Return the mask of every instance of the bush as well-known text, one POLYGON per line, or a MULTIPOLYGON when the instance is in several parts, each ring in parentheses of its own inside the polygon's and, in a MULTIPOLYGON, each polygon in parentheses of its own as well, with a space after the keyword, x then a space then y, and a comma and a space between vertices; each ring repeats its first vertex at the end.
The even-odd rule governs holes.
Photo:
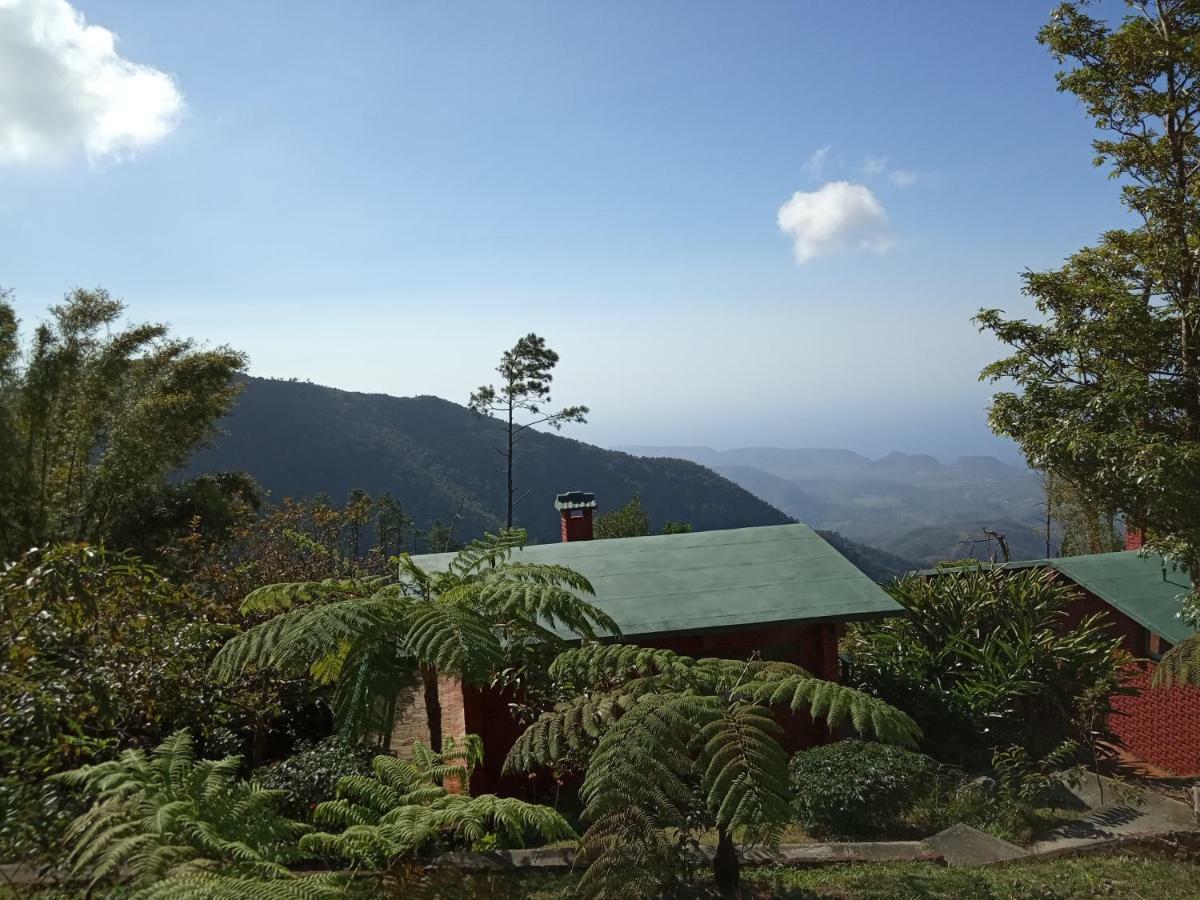
POLYGON ((1041 571, 998 570, 945 573, 932 578, 913 577, 897 582, 889 591, 908 615, 852 628, 847 640, 853 686, 888 702, 915 718, 927 740, 925 748, 940 760, 972 770, 988 767, 996 751, 1017 745, 1039 760, 1072 738, 1090 744, 1102 736, 1110 695, 1119 689, 1126 660, 1104 616, 1089 616, 1073 623, 1069 613, 1078 596, 1073 588, 1049 581, 1041 571))
POLYGON ((310 821, 313 809, 320 803, 334 799, 339 778, 351 775, 370 775, 372 771, 371 762, 375 752, 368 746, 349 742, 338 736, 331 736, 313 744, 301 744, 298 752, 283 761, 256 770, 252 779, 266 788, 283 792, 280 807, 286 816, 310 821))
POLYGON ((900 825, 902 817, 923 799, 937 793, 940 784, 949 777, 937 762, 925 755, 883 744, 847 739, 798 753, 791 759, 790 770, 797 820, 815 836, 859 836, 894 829, 900 825))

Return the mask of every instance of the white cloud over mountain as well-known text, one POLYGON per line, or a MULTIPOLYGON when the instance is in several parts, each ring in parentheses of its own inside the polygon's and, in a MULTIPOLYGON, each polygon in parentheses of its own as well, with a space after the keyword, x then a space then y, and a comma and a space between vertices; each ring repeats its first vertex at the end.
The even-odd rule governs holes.
POLYGON ((885 209, 869 188, 864 185, 843 181, 830 181, 814 191, 798 191, 779 208, 777 218, 778 227, 792 240, 797 264, 803 264, 817 257, 849 250, 866 250, 878 253, 886 251, 892 243, 891 230, 885 209))
POLYGON ((86 23, 81 13, 65 0, 0 0, 0 164, 32 164, 62 162, 81 152, 92 162, 126 158, 159 142, 176 127, 185 101, 171 74, 125 59, 117 52, 115 35, 105 28, 86 23))

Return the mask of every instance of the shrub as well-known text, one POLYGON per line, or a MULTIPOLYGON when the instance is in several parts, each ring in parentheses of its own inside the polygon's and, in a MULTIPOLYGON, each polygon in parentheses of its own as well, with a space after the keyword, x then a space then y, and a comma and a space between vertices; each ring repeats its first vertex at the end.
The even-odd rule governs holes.
POLYGON ((291 818, 310 820, 316 805, 335 798, 337 783, 342 777, 352 775, 370 775, 374 753, 370 747, 350 742, 339 736, 331 736, 313 744, 301 744, 297 753, 282 761, 256 770, 252 779, 264 787, 281 793, 281 811, 291 818))
POLYGON ((1091 745, 1107 716, 1108 697, 1118 688, 1126 661, 1103 616, 1090 616, 1072 624, 1067 615, 1077 596, 1072 588, 1048 581, 1040 571, 997 570, 944 573, 932 578, 911 577, 896 583, 890 591, 909 615, 853 628, 848 638, 853 686, 895 705, 916 720, 928 742, 925 748, 940 760, 974 770, 989 766, 995 751, 1018 745, 1040 760, 1070 738, 1091 745))
POLYGON ((937 793, 940 783, 952 779, 936 761, 925 755, 893 746, 850 739, 846 739, 795 754, 790 762, 790 775, 798 821, 814 835, 859 836, 896 828, 905 814, 924 798, 937 793))

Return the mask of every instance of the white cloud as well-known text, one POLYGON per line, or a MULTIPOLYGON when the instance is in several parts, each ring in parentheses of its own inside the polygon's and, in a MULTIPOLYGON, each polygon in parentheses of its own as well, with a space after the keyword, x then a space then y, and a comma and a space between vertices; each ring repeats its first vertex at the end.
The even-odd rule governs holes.
POLYGON ((174 129, 183 110, 183 97, 170 74, 128 60, 117 54, 115 34, 104 28, 86 23, 82 15, 65 0, 0 0, 0 164, 59 163, 82 150, 90 161, 125 158, 160 141, 174 129))
POLYGON ((792 239, 797 263, 803 264, 816 257, 847 250, 867 250, 878 253, 886 251, 891 245, 891 233, 886 210, 866 185, 834 180, 811 192, 798 191, 779 208, 777 219, 779 228, 792 239))

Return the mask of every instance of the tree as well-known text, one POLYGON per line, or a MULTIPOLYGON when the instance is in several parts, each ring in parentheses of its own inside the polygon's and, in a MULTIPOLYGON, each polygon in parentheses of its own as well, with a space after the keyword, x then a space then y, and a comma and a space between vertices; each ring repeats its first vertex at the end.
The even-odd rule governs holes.
POLYGON ((1000 310, 982 310, 975 320, 1012 348, 1013 354, 984 369, 984 378, 1013 380, 1020 391, 998 393, 990 410, 993 428, 1018 440, 1031 464, 1069 480, 1102 510, 1121 510, 1130 522, 1149 531, 1152 546, 1174 557, 1200 586, 1200 254, 1200 98, 1200 5, 1194 0, 1130 0, 1130 14, 1115 24, 1085 14, 1082 3, 1061 4, 1038 37, 1064 68, 1057 76, 1059 89, 1076 95, 1104 134, 1093 142, 1098 166, 1108 164, 1114 177, 1122 180, 1122 203, 1140 222, 1134 229, 1106 232, 1097 246, 1080 250, 1059 270, 1025 274, 1025 292, 1034 299, 1044 322, 1005 318, 1000 310))
POLYGON ((668 520, 664 525, 661 531, 662 534, 680 534, 691 533, 695 530, 691 523, 668 520))
POLYGON ((555 763, 571 753, 587 756, 587 772, 581 791, 587 828, 581 849, 593 859, 580 886, 585 895, 596 897, 660 897, 666 885, 687 876, 697 831, 715 827, 719 839, 712 872, 724 894, 736 891, 740 872, 734 833, 749 843, 773 843, 792 815, 787 753, 781 744, 782 729, 776 720, 777 708, 807 712, 833 729, 850 723, 858 733, 905 746, 914 745, 919 734, 911 718, 881 701, 853 689, 817 678, 794 664, 758 660, 692 659, 664 649, 587 642, 558 656, 550 671, 569 699, 539 717, 514 744, 505 763, 506 771, 523 771, 555 763))
POLYGON ((594 593, 588 580, 566 567, 525 562, 511 557, 525 542, 525 532, 513 531, 471 542, 452 559, 444 572, 426 572, 406 555, 401 558, 400 577, 347 578, 271 585, 249 593, 242 611, 278 613, 273 618, 232 638, 212 663, 215 674, 227 681, 254 667, 289 673, 309 673, 316 681, 334 686, 334 711, 344 735, 354 738, 369 733, 390 737, 399 693, 419 678, 425 684, 431 741, 435 750, 440 750, 440 712, 436 702, 438 673, 455 675, 468 684, 481 685, 533 645, 566 646, 550 629, 561 626, 582 637, 619 633, 616 624, 601 609, 579 597, 594 593))
POLYGON ((634 492, 630 499, 621 507, 609 513, 597 517, 594 523, 594 536, 598 539, 606 539, 641 536, 649 534, 649 518, 640 498, 640 492, 634 492))
POLYGON ((1117 529, 1115 511, 1103 509, 1075 484, 1063 477, 1046 473, 1043 479, 1046 496, 1047 528, 1047 555, 1069 556, 1105 553, 1123 549, 1123 543, 1117 529), (1053 525, 1057 525, 1060 538, 1057 553, 1050 553, 1053 525))
POLYGON ((10 294, 0 292, 0 449, 6 462, 0 475, 0 559, 11 559, 22 550, 64 539, 128 545, 131 535, 145 535, 142 517, 167 488, 166 480, 214 430, 214 424, 240 389, 234 377, 245 369, 245 356, 226 347, 199 349, 189 340, 172 337, 164 324, 120 325, 125 306, 105 291, 76 289, 51 310, 51 320, 36 328, 26 352, 22 354, 10 294))
POLYGON ((539 425, 546 425, 559 431, 564 423, 585 423, 588 407, 580 405, 564 407, 556 412, 546 412, 542 406, 551 402, 550 387, 559 356, 545 344, 545 339, 531 332, 517 341, 513 348, 504 352, 497 370, 501 377, 500 387, 484 385, 470 395, 468 406, 475 413, 489 417, 498 416, 506 423, 506 446, 495 448, 505 461, 506 481, 506 528, 512 529, 515 500, 514 474, 514 449, 529 428, 539 425), (517 421, 517 416, 532 416, 530 420, 523 423, 517 421))
POLYGON ((414 524, 412 517, 406 513, 401 503, 388 492, 384 492, 376 501, 376 528, 380 549, 385 560, 396 554, 403 552, 406 538, 414 524))

